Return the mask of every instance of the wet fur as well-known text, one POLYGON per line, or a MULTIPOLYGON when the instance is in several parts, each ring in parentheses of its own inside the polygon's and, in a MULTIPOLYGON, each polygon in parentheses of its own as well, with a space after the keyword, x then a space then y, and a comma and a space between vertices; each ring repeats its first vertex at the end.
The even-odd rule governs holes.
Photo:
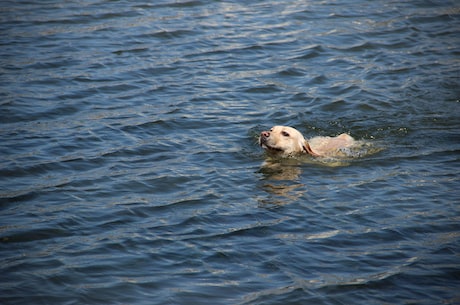
POLYGON ((316 137, 306 140, 300 132, 293 127, 285 126, 274 126, 268 131, 261 132, 259 139, 259 145, 266 150, 269 154, 282 157, 288 157, 298 155, 307 154, 316 157, 346 157, 348 156, 347 152, 360 143, 354 139, 349 135, 345 133, 335 137, 316 137))

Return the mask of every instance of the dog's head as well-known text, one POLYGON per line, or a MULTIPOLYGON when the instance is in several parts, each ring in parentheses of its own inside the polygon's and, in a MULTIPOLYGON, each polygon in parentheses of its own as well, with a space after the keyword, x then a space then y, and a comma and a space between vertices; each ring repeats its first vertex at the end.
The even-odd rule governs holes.
POLYGON ((262 131, 259 138, 259 145, 271 154, 282 156, 292 156, 298 154, 307 153, 311 153, 311 150, 307 142, 299 131, 294 128, 286 126, 274 126, 268 131, 262 131))

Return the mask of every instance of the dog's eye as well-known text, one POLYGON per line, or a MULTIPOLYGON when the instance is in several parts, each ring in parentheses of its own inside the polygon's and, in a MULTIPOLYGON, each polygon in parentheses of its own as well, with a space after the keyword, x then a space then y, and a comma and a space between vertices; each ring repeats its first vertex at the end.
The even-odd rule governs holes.
POLYGON ((285 131, 281 131, 283 132, 281 134, 286 137, 289 137, 289 133, 285 131))

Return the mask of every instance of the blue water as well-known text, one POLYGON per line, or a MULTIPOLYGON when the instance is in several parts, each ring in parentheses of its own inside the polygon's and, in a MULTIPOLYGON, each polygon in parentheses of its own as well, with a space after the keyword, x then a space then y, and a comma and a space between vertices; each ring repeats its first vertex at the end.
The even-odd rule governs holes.
POLYGON ((0 20, 0 304, 460 304, 460 268, 460 4, 456 1, 153 1, 3 1, 0 20), (258 133, 274 125, 291 125, 307 136, 332 136, 345 132, 382 150, 376 153, 339 163, 279 159, 272 167, 264 166, 265 154, 257 144, 258 133))

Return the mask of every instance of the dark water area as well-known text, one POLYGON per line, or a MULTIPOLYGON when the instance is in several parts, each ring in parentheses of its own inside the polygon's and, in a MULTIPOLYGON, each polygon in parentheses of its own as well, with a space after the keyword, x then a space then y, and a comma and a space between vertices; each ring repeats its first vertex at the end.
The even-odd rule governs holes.
POLYGON ((460 4, 456 1, 142 1, 3 1, 0 14, 0 304, 460 304, 460 268, 460 4), (275 168, 264 166, 265 154, 257 144, 258 133, 274 125, 291 125, 308 137, 346 133, 383 149, 377 153, 337 163, 308 160, 278 160, 275 168))

